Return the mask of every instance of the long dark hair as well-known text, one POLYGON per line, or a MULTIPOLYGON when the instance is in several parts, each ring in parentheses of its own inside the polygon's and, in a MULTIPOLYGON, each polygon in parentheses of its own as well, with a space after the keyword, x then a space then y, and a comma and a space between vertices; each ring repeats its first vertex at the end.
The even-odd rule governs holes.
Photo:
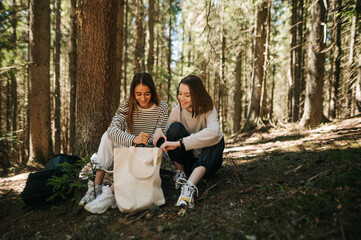
POLYGON ((211 97, 204 86, 203 83, 200 78, 194 75, 188 75, 180 81, 180 82, 177 89, 177 97, 179 94, 179 88, 180 84, 185 84, 189 87, 192 103, 192 117, 197 117, 197 116, 212 110, 214 105, 213 106, 213 101, 211 97))
POLYGON ((159 106, 160 102, 160 99, 158 93, 157 93, 155 85, 151 75, 148 73, 143 72, 145 73, 136 73, 134 77, 131 84, 130 89, 129 104, 127 120, 128 124, 128 128, 131 133, 133 129, 133 122, 134 124, 133 118, 133 114, 138 111, 138 104, 135 97, 134 91, 136 86, 140 84, 148 86, 151 92, 151 98, 150 102, 151 102, 159 106))

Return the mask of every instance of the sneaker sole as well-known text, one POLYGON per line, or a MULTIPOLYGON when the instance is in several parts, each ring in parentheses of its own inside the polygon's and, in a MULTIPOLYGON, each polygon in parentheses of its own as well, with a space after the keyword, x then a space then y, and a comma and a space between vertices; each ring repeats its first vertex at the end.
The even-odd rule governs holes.
POLYGON ((85 205, 84 209, 89 212, 92 213, 96 214, 100 214, 104 213, 110 208, 114 209, 114 208, 118 207, 115 202, 114 204, 110 205, 105 208, 95 211, 92 211, 91 208, 90 210, 88 205, 85 205))
POLYGON ((108 210, 111 206, 109 206, 106 208, 96 211, 91 211, 88 206, 85 206, 84 209, 89 212, 95 214, 102 214, 108 210))

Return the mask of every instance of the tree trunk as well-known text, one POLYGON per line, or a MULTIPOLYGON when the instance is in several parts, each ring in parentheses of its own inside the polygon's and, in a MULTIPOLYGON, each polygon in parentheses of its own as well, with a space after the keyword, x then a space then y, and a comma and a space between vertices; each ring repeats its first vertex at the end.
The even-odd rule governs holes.
POLYGON ((117 84, 116 91, 112 92, 116 95, 114 96, 116 99, 117 103, 119 103, 121 91, 122 74, 123 56, 124 44, 123 46, 124 40, 124 0, 119 0, 118 4, 117 21, 117 26, 116 47, 116 78, 117 84))
POLYGON ((134 74, 139 73, 137 72, 142 72, 144 68, 143 68, 142 64, 143 60, 144 52, 142 51, 143 47, 142 48, 143 40, 143 23, 142 25, 143 19, 142 11, 143 7, 142 0, 137 0, 137 5, 136 26, 136 38, 135 43, 134 62, 134 74))
POLYGON ((50 108, 50 76, 49 72, 50 50, 50 0, 30 0, 29 5, 29 14, 30 18, 29 23, 30 27, 29 46, 30 60, 31 64, 29 67, 29 119, 30 124, 29 128, 30 134, 30 160, 45 164, 49 158, 53 155, 51 135, 50 108))
POLYGON ((361 112, 361 54, 359 57, 357 74, 356 91, 355 98, 356 96, 356 102, 358 113, 359 115, 361 112))
POLYGON ((153 0, 149 0, 148 15, 148 28, 149 34, 149 47, 148 54, 147 65, 148 73, 152 75, 153 75, 154 61, 154 9, 155 1, 153 0))
POLYGON ((6 119, 7 117, 6 125, 6 129, 7 133, 10 133, 11 131, 11 111, 12 107, 11 94, 11 80, 8 75, 6 78, 7 79, 7 83, 6 100, 6 107, 7 105, 6 114, 6 119))
POLYGON ((296 49, 297 31, 297 4, 298 0, 292 0, 292 6, 291 27, 291 42, 290 63, 290 76, 291 74, 290 86, 288 94, 288 117, 292 122, 293 120, 294 106, 295 97, 294 96, 296 79, 295 78, 295 70, 296 54, 295 47, 296 49))
POLYGON ((102 135, 106 130, 116 109, 117 104, 116 99, 112 98, 117 85, 115 77, 116 61, 116 34, 117 0, 84 0, 80 6, 79 29, 79 35, 77 53, 77 74, 76 111, 76 134, 75 153, 80 156, 87 156, 97 151, 99 142, 102 135))
POLYGON ((271 94, 270 103, 271 101, 270 108, 270 117, 271 121, 273 119, 273 115, 274 101, 274 97, 275 83, 275 79, 276 65, 273 65, 272 70, 272 83, 271 94))
POLYGON ((128 54, 128 11, 129 9, 128 4, 128 0, 125 0, 125 20, 124 39, 124 68, 123 91, 123 97, 124 99, 127 98, 127 72, 128 54))
POLYGON ((346 105, 347 111, 346 116, 348 117, 353 115, 352 100, 353 102, 353 90, 352 92, 353 84, 352 84, 354 77, 354 58, 355 52, 354 54, 355 49, 356 31, 356 16, 352 16, 351 27, 351 34, 350 39, 349 54, 348 58, 349 57, 347 66, 347 77, 346 82, 347 80, 346 88, 347 86, 346 105))
POLYGON ((319 1, 312 6, 311 10, 310 33, 309 39, 308 58, 308 71, 306 87, 306 91, 305 108, 300 124, 302 126, 306 126, 315 127, 326 120, 323 113, 323 86, 324 82, 325 60, 325 54, 323 51, 325 47, 323 30, 324 29, 321 23, 325 23, 326 18, 326 14, 325 7, 323 1, 319 1))
POLYGON ((290 117, 292 122, 296 122, 299 120, 300 108, 300 97, 302 76, 303 66, 302 62, 302 58, 303 30, 303 0, 297 1, 293 0, 292 9, 293 7, 292 14, 292 28, 291 33, 292 33, 291 56, 291 74, 292 80, 291 97, 290 104, 291 108, 290 117))
MULTIPOLYGON (((17 81, 15 73, 15 69, 10 71, 11 85, 11 95, 12 101, 11 99, 12 105, 12 130, 13 132, 17 131, 17 127, 18 107, 18 102, 17 85, 17 81)), ((11 21, 12 29, 13 32, 11 38, 11 42, 14 46, 17 46, 17 17, 13 17, 11 21)), ((13 66, 16 52, 16 48, 14 47, 13 51, 14 55, 11 61, 10 66, 13 66)), ((13 0, 13 5, 15 8, 16 4, 15 0, 13 0)), ((14 16, 16 16, 16 12, 14 10, 14 16)), ((16 148, 16 146, 13 147, 16 148)))
MULTIPOLYGON (((2 115, 3 109, 2 105, 3 107, 3 97, 2 99, 3 93, 3 87, 1 79, 0 80, 0 135, 1 137, 3 133, 3 129, 2 129, 4 125, 3 124, 3 120, 2 115)), ((2 64, 1 63, 1 55, 0 58, 0 69, 2 64)))
POLYGON ((234 103, 234 108, 233 127, 233 133, 238 133, 240 130, 240 126, 242 111, 242 94, 241 83, 242 63, 242 50, 240 50, 237 57, 236 68, 235 86, 234 103))
POLYGON ((219 78, 220 82, 219 86, 220 86, 218 91, 219 91, 218 97, 219 103, 219 110, 218 114, 222 131, 225 131, 225 125, 226 117, 225 110, 226 92, 225 71, 225 57, 226 41, 224 29, 224 0, 221 0, 220 3, 221 12, 220 13, 220 39, 219 39, 221 43, 220 62, 219 61, 220 69, 219 74, 220 74, 219 78))
POLYGON ((77 51, 77 45, 76 41, 77 37, 77 28, 76 11, 77 9, 76 4, 77 0, 71 0, 70 21, 70 30, 69 53, 68 51, 69 59, 69 71, 70 93, 70 99, 69 114, 70 121, 69 126, 70 124, 69 135, 69 152, 70 154, 74 152, 75 136, 75 122, 76 100, 76 73, 77 65, 76 67, 77 51))
MULTIPOLYGON (((167 89, 167 102, 169 105, 171 100, 170 93, 171 81, 172 77, 171 66, 172 56, 171 58, 172 52, 172 38, 171 40, 172 34, 172 27, 173 29, 172 22, 172 15, 171 13, 169 16, 169 24, 168 29, 169 27, 168 40, 168 51, 167 60, 168 58, 167 65, 168 75, 167 80, 168 78, 167 89)), ((170 11, 172 14, 172 10, 173 6, 172 0, 170 0, 170 11)))
MULTIPOLYGON (((357 77, 356 86, 355 97, 358 114, 361 114, 361 49, 360 51, 361 45, 361 28, 360 26, 358 27, 359 31, 358 32, 359 40, 358 54, 358 58, 357 77)), ((356 6, 356 22, 360 22, 361 12, 361 1, 357 1, 356 6)))
POLYGON ((270 36, 270 32, 271 8, 271 1, 269 0, 267 2, 268 6, 267 7, 267 16, 265 26, 265 34, 266 32, 265 38, 266 38, 265 42, 265 46, 264 59, 265 57, 264 65, 263 69, 264 69, 262 84, 262 90, 260 104, 260 119, 263 120, 267 114, 268 109, 267 108, 267 82, 268 74, 267 76, 268 71, 269 59, 269 52, 270 36))
POLYGON ((183 17, 182 20, 182 24, 181 22, 182 32, 182 45, 181 49, 180 64, 181 64, 180 75, 183 76, 184 68, 184 61, 185 63, 184 59, 185 58, 184 56, 186 43, 185 40, 186 33, 185 35, 185 21, 183 17))
POLYGON ((60 80, 60 49, 61 45, 60 24, 61 0, 55 0, 54 5, 56 19, 55 26, 56 24, 55 35, 55 44, 54 49, 55 47, 54 60, 54 64, 55 90, 54 103, 55 101, 54 116, 54 126, 55 130, 54 141, 54 152, 55 154, 59 154, 61 150, 61 140, 60 136, 61 128, 60 123, 61 113, 60 109, 61 105, 60 80))
POLYGON ((339 88, 340 84, 341 66, 342 47, 341 44, 341 17, 340 17, 342 5, 342 0, 334 0, 333 3, 334 18, 333 31, 333 40, 335 41, 333 55, 334 61, 330 64, 334 64, 334 68, 331 85, 330 102, 330 114, 329 114, 331 118, 337 118, 339 110, 339 88))
POLYGON ((254 61, 254 72, 252 78, 252 84, 251 97, 249 111, 247 119, 242 131, 244 131, 254 127, 259 120, 260 114, 260 104, 262 91, 262 87, 264 71, 264 67, 265 55, 264 57, 266 39, 265 28, 268 10, 268 0, 263 0, 257 7, 256 21, 256 26, 254 40, 255 38, 254 61))
POLYGON ((300 118, 301 106, 301 101, 300 96, 302 91, 302 87, 304 80, 303 67, 304 69, 303 58, 303 43, 304 39, 303 36, 304 32, 303 34, 304 23, 303 25, 304 17, 303 11, 304 7, 304 2, 305 1, 301 0, 299 1, 298 10, 298 22, 297 41, 298 47, 296 53, 296 72, 295 76, 297 80, 298 79, 295 85, 295 90, 294 94, 295 98, 294 107, 295 105, 294 112, 294 117, 295 115, 294 121, 298 121, 300 118))

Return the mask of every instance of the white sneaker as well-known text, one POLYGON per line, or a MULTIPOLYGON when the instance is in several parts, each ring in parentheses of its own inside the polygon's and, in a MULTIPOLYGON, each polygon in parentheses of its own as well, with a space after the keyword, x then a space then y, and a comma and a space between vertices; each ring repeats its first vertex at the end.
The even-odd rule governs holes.
POLYGON ((83 206, 88 203, 96 199, 97 196, 101 195, 102 191, 102 185, 96 185, 95 188, 95 192, 94 189, 94 182, 90 180, 88 180, 88 190, 83 198, 80 200, 79 205, 79 206, 83 206))
POLYGON ((182 186, 181 191, 181 193, 177 201, 176 206, 182 206, 192 208, 194 207, 194 201, 195 195, 194 197, 195 192, 197 195, 195 196, 198 196, 198 190, 196 186, 188 182, 183 182, 187 180, 183 179, 178 179, 181 181, 179 181, 182 186))
POLYGON ((87 204, 87 205, 83 208, 89 212, 93 213, 100 214, 104 213, 109 207, 113 207, 112 208, 116 207, 115 202, 115 197, 110 187, 108 186, 103 186, 102 189, 102 194, 99 196, 93 201, 87 204))
POLYGON ((187 180, 187 176, 186 176, 185 172, 177 169, 176 173, 173 178, 173 179, 175 182, 175 189, 179 189, 181 185, 179 182, 180 179, 184 179, 187 180))

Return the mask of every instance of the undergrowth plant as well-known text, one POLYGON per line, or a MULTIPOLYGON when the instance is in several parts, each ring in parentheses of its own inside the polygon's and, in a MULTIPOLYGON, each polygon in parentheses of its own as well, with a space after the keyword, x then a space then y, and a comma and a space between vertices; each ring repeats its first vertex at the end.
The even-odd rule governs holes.
MULTIPOLYGON (((66 162, 62 163, 58 165, 59 173, 49 179, 48 184, 54 186, 54 194, 47 199, 47 201, 51 202, 57 199, 65 199, 69 197, 75 189, 87 188, 86 184, 79 176, 80 170, 86 165, 91 162, 89 157, 85 157, 85 159, 79 160, 74 164, 66 162)), ((90 179, 94 179, 94 172, 88 173, 85 175, 90 179)))

